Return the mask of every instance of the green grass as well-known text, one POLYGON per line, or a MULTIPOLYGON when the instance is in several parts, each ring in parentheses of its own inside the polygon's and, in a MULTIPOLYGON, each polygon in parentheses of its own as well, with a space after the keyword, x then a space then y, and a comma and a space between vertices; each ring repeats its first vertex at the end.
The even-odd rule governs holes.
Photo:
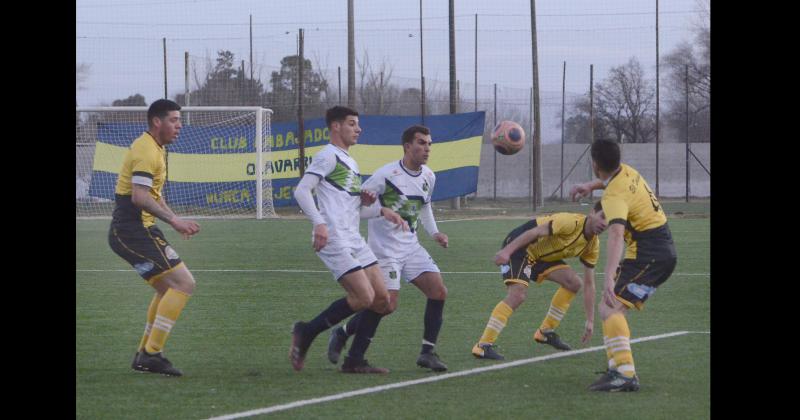
MULTIPOLYGON (((364 376, 339 374, 325 357, 327 331, 312 344, 303 372, 293 372, 287 358, 291 323, 313 317, 344 293, 328 273, 207 271, 203 270, 326 270, 310 246, 310 223, 304 220, 201 220, 202 233, 186 242, 167 227, 164 233, 196 276, 197 288, 168 340, 166 354, 186 375, 180 379, 131 372, 129 365, 141 335, 152 290, 133 272, 129 266, 109 249, 106 240, 108 220, 76 221, 76 418, 206 418, 436 375, 414 366, 420 348, 425 297, 413 286, 403 285, 398 311, 383 320, 367 356, 372 363, 393 370, 388 376, 364 376)), ((594 394, 585 388, 598 377, 594 372, 605 369, 605 351, 597 351, 282 411, 268 416, 278 418, 534 418, 694 418, 710 418, 710 334, 691 334, 633 344, 635 363, 643 386, 637 394, 594 394)), ((633 339, 674 331, 710 331, 709 204, 665 204, 680 258, 675 273, 639 311, 628 317, 633 339)), ((496 363, 473 359, 469 350, 481 334, 493 306, 506 295, 499 274, 444 274, 449 293, 437 351, 453 373, 496 363)), ((450 249, 439 248, 423 233, 422 241, 444 272, 497 272, 491 260, 505 234, 524 221, 520 219, 441 222, 439 228, 450 236, 450 249)), ((547 282, 531 288, 528 299, 514 314, 497 342, 507 362, 555 353, 554 349, 532 345, 531 335, 544 316, 557 285, 547 282)), ((573 303, 559 330, 563 339, 579 349, 584 316, 580 295, 573 303)), ((440 210, 439 219, 469 216, 470 209, 440 210)), ((599 316, 589 347, 603 345, 599 316)), ((598 299, 603 277, 597 276, 598 299)), ((602 252, 598 274, 605 263, 602 252)))

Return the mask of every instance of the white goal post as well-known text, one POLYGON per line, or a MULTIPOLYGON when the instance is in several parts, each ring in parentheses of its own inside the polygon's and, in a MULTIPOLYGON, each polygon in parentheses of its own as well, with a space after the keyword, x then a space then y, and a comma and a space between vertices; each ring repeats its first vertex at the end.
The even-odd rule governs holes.
MULTIPOLYGON (((162 192, 169 206, 179 215, 197 218, 261 218, 277 217, 273 204, 271 172, 265 171, 265 164, 271 160, 271 120, 272 110, 260 107, 228 106, 186 106, 181 109, 182 127, 176 142, 167 146, 167 179, 162 192)), ((125 153, 132 142, 147 130, 146 114, 148 107, 76 107, 76 218, 110 218, 114 204, 114 190, 125 153)))

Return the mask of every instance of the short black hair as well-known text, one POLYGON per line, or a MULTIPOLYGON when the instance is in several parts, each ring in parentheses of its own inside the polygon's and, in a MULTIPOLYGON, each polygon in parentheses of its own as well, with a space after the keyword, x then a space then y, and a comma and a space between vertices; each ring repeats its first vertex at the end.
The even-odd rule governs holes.
POLYGON ((602 205, 602 201, 598 200, 595 204, 593 208, 595 212, 599 212, 603 210, 602 205))
POLYGON ((148 109, 147 113, 147 117, 148 125, 150 124, 153 118, 157 117, 162 119, 166 117, 170 111, 180 111, 182 107, 175 102, 167 99, 159 99, 152 103, 148 109))
POLYGON ((615 141, 607 139, 597 139, 592 143, 591 150, 591 157, 601 170, 608 173, 617 169, 620 165, 621 154, 619 146, 615 141))
POLYGON ((327 127, 330 128, 333 122, 338 122, 343 121, 349 116, 359 116, 358 112, 350 108, 342 106, 335 106, 326 110, 325 119, 327 127))
POLYGON ((402 140, 401 145, 405 145, 405 144, 413 142, 416 133, 421 133, 424 135, 430 135, 430 130, 428 127, 420 125, 412 125, 405 130, 402 134, 402 140))

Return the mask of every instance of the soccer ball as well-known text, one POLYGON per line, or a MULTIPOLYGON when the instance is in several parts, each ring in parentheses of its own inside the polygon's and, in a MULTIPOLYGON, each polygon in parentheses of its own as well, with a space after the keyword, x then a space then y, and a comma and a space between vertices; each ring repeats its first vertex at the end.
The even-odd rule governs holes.
POLYGON ((519 124, 513 121, 506 120, 500 122, 493 131, 491 139, 495 149, 500 153, 506 155, 512 155, 520 151, 523 147, 525 143, 525 132, 519 124))

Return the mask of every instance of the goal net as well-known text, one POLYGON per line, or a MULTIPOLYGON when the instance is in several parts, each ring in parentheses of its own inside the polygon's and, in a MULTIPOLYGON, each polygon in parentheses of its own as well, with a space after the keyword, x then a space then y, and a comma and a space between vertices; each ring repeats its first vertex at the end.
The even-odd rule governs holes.
MULTIPOLYGON (((271 161, 271 110, 259 107, 188 107, 181 108, 182 128, 176 141, 167 146, 167 179, 162 192, 169 206, 180 216, 200 218, 259 218, 276 217, 273 201, 271 173, 264 171, 265 163, 271 161)), ((76 112, 76 218, 111 218, 114 202, 114 191, 125 153, 132 142, 147 130, 146 114, 148 107, 77 107, 76 112)))

